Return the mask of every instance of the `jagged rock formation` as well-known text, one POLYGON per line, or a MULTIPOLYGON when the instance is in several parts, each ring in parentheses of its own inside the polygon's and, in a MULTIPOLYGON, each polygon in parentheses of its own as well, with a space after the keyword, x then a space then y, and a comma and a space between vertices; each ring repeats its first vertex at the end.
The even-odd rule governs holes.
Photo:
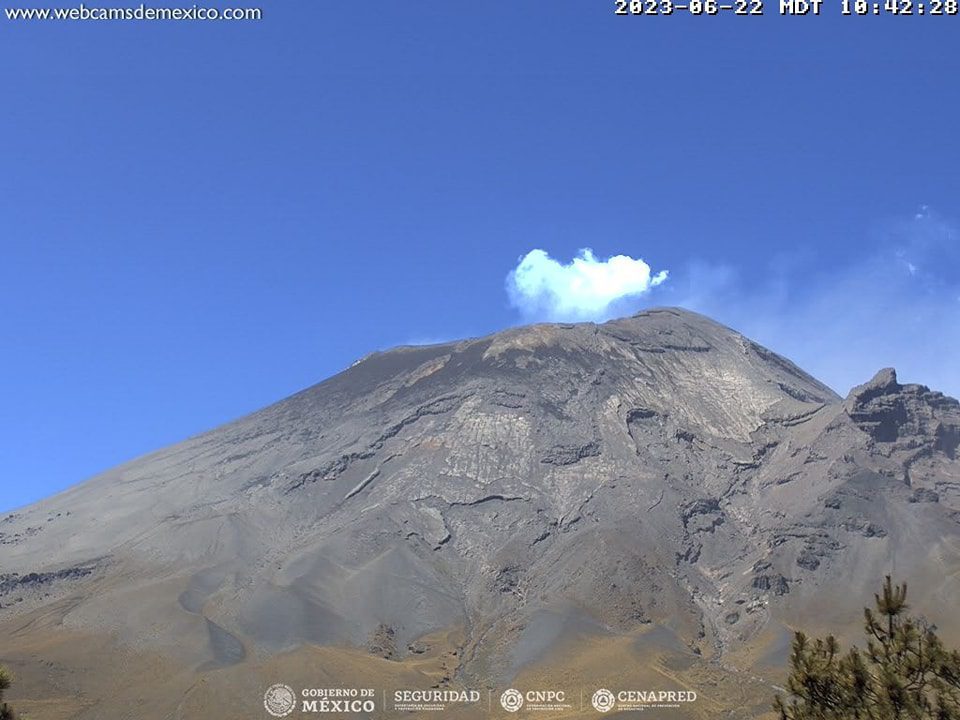
MULTIPOLYGON (((781 659, 790 626, 838 623, 858 631, 859 613, 878 577, 891 570, 920 584, 910 595, 955 637, 960 567, 960 405, 920 385, 900 385, 891 369, 842 398, 789 362, 723 326, 689 312, 663 308, 601 325, 536 325, 464 342, 375 353, 313 388, 236 422, 129 464, 0 520, 0 623, 24 649, 60 636, 109 637, 111 651, 171 659, 179 669, 169 680, 176 707, 155 700, 159 718, 197 697, 196 681, 232 683, 303 647, 353 648, 381 671, 434 661, 437 683, 497 684, 562 655, 585 638, 658 637, 657 661, 699 672, 756 673, 781 659)), ((109 700, 83 688, 91 700, 75 716, 102 717, 109 700)), ((43 653, 22 649, 11 660, 26 669, 43 653)), ((761 706, 731 701, 745 717, 761 706)))

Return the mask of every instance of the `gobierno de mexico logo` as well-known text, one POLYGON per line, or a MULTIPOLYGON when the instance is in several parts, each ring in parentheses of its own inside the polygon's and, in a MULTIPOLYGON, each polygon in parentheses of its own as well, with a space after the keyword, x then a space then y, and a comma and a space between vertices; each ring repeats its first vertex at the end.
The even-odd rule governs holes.
POLYGON ((297 698, 296 694, 292 688, 284 684, 279 683, 273 685, 268 688, 264 695, 264 706, 267 712, 274 717, 285 717, 291 713, 296 708, 297 698))

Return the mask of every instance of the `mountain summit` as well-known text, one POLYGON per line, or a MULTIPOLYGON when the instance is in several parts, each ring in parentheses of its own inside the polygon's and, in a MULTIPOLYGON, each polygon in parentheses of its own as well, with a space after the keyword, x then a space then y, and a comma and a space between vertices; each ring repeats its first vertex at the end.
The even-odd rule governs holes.
POLYGON ((57 717, 255 717, 263 689, 278 678, 297 687, 497 687, 524 683, 649 683, 696 690, 700 699, 676 717, 752 717, 766 709, 793 627, 859 632, 859 611, 879 577, 891 571, 910 581, 915 606, 928 609, 948 640, 958 640, 960 552, 960 405, 920 385, 904 385, 887 369, 844 399, 779 355, 704 317, 678 309, 654 309, 606 324, 532 325, 477 339, 374 353, 333 378, 236 422, 109 471, 64 493, 0 519, 0 658, 23 676, 21 707, 40 715, 60 698, 82 698, 57 717))

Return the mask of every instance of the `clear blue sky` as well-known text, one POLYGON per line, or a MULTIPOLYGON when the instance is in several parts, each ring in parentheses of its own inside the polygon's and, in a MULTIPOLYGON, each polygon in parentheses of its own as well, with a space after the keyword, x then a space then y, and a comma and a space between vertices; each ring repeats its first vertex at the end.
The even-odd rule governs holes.
MULTIPOLYGON (((957 346, 955 323, 959 296, 953 220, 959 217, 960 17, 840 17, 838 0, 818 17, 781 17, 768 0, 765 17, 614 17, 613 3, 576 0, 401 1, 263 0, 264 21, 255 23, 0 23, 0 508, 11 508, 37 499, 125 460, 237 417, 329 376, 373 348, 494 331, 526 318, 509 301, 504 279, 526 252, 539 247, 564 263, 586 246, 600 258, 623 253, 670 271, 670 279, 636 304, 687 304, 736 325, 816 371, 841 392, 885 364, 900 363, 902 376, 958 392, 960 381, 942 351, 957 346)), ((4 0, 3 6, 43 5, 44 0, 4 0)))

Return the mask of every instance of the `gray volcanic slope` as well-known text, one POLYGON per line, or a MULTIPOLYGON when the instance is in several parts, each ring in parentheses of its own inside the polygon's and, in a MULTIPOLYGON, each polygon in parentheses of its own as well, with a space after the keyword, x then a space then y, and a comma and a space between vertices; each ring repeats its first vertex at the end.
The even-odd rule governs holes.
MULTIPOLYGON (((957 639, 960 580, 960 410, 956 401, 918 385, 900 385, 890 369, 842 399, 793 364, 721 325, 685 310, 659 309, 603 324, 535 325, 463 342, 374 353, 326 382, 224 427, 119 467, 48 500, 0 519, 0 626, 19 641, 33 633, 110 637, 113 647, 174 659, 199 677, 310 646, 351 647, 395 663, 423 651, 432 634, 457 627, 455 662, 441 682, 504 683, 577 637, 615 637, 654 627, 676 652, 736 670, 780 662, 789 627, 855 627, 877 579, 890 570, 914 581, 913 601, 957 639)), ((6 658, 26 672, 43 651, 6 658)), ((83 717, 97 717, 97 696, 88 696, 83 717)))

